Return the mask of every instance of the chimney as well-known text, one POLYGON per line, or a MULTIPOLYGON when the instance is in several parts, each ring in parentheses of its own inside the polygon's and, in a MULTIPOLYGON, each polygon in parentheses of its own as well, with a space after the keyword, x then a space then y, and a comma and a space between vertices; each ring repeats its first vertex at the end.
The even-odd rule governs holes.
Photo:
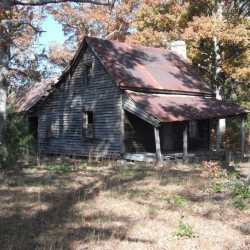
POLYGON ((177 52, 177 53, 186 59, 187 59, 186 45, 185 41, 179 40, 180 41, 175 41, 171 43, 170 48, 170 50, 177 52))

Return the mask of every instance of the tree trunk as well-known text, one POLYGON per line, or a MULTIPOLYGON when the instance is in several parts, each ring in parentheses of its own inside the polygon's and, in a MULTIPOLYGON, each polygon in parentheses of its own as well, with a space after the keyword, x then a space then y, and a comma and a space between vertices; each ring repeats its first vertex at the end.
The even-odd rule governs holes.
POLYGON ((5 127, 6 119, 6 112, 7 92, 7 82, 6 75, 8 71, 9 64, 10 58, 10 33, 9 35, 10 29, 10 21, 8 17, 10 13, 12 4, 12 1, 8 0, 5 0, 1 1, 1 6, 4 12, 4 16, 5 18, 0 21, 0 147, 3 143, 3 136, 5 127))
MULTIPOLYGON (((250 185, 250 167, 249 165, 248 175, 246 181, 246 183, 250 185)), ((249 162, 249 164, 250 164, 250 163, 249 162)))
MULTIPOLYGON (((216 85, 215 89, 216 95, 216 99, 222 100, 224 96, 224 91, 220 77, 222 70, 222 69, 220 65, 221 59, 221 54, 220 45, 217 37, 216 34, 215 34, 213 38, 214 47, 215 59, 215 79, 216 85)), ((222 22, 222 5, 220 1, 216 1, 217 9, 217 11, 213 13, 213 18, 216 26, 222 22)), ((224 119, 219 119, 220 132, 221 131, 222 132, 225 130, 226 126, 226 120, 224 119)))
POLYGON ((3 143, 3 136, 5 127, 6 115, 6 98, 7 100, 6 90, 4 86, 3 86, 1 87, 0 88, 0 147, 3 143))

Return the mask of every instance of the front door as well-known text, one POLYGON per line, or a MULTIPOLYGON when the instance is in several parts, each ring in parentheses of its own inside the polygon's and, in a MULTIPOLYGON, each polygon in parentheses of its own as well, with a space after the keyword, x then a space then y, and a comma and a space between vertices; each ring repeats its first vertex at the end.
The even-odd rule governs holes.
POLYGON ((171 123, 166 123, 165 125, 164 123, 163 130, 163 149, 166 151, 170 151, 175 149, 174 131, 174 127, 173 125, 175 124, 171 123))

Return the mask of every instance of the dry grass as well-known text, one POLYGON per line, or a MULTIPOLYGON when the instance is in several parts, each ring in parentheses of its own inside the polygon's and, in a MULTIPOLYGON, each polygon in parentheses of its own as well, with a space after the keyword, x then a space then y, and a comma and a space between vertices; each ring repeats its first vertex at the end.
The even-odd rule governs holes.
MULTIPOLYGON (((229 188, 230 184, 241 180, 232 179, 225 170, 215 178, 208 175, 208 171, 200 166, 176 165, 166 165, 161 168, 150 165, 119 165, 115 163, 106 166, 102 162, 101 166, 85 166, 79 168, 66 165, 62 168, 53 166, 31 167, 16 171, 0 171, 0 249, 127 249, 233 249, 237 250, 250 249, 250 216, 249 199, 244 199, 244 209, 236 209, 234 203, 237 198, 232 195, 232 189, 229 188), (174 234, 178 228, 180 220, 190 225, 194 232, 193 237, 178 238, 174 234), (214 189, 214 184, 223 184, 223 190, 214 189)), ((248 164, 237 165, 236 171, 243 171, 245 175, 248 164)))

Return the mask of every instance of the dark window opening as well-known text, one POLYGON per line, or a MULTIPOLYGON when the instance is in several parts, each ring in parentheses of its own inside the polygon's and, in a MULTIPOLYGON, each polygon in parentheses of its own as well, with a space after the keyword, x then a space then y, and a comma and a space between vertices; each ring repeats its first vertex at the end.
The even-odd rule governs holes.
POLYGON ((84 112, 83 113, 83 137, 88 138, 94 138, 94 115, 93 111, 86 111, 84 112))
POLYGON ((37 139, 38 137, 38 117, 36 116, 34 117, 28 117, 28 130, 30 134, 32 134, 34 139, 37 139))
POLYGON ((194 120, 193 121, 189 121, 189 137, 199 137, 198 128, 198 122, 194 120))
POLYGON ((52 115, 48 115, 46 116, 45 125, 45 138, 47 139, 51 139, 53 136, 53 120, 52 115))
POLYGON ((93 69, 92 64, 86 64, 85 67, 85 85, 88 86, 92 83, 93 75, 93 69))

